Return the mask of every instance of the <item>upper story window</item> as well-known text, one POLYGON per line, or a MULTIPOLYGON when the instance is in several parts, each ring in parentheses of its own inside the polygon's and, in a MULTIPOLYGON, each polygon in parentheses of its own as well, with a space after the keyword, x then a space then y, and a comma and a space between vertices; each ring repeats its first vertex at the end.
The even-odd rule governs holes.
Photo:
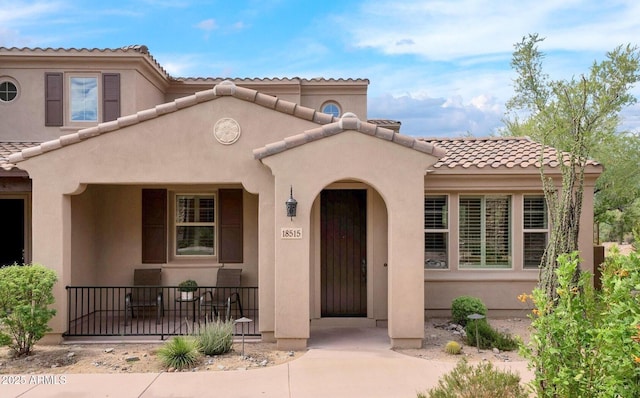
POLYGON ((70 122, 94 122, 98 121, 98 81, 97 77, 70 77, 70 122))
POLYGON ((212 194, 178 194, 176 197, 175 240, 176 256, 211 256, 215 255, 215 231, 216 227, 215 218, 215 196, 212 194))
POLYGON ((511 197, 506 195, 487 195, 483 196, 461 196, 459 203, 459 240, 460 268, 511 268, 511 238, 510 234, 511 228, 511 197))
POLYGON ((45 77, 45 126, 63 126, 70 123, 97 122, 104 122, 116 120, 120 115, 120 74, 116 73, 88 74, 71 74, 59 72, 46 72, 45 77))
POLYGON ((5 102, 10 102, 16 99, 17 95, 18 95, 18 91, 17 87, 15 83, 7 80, 0 82, 0 101, 5 102))
POLYGON ((425 196, 424 201, 424 240, 425 262, 424 267, 428 269, 447 269, 448 249, 447 251, 448 233, 448 198, 445 194, 440 196, 425 196))
POLYGON ((335 117, 339 117, 341 113, 340 108, 338 104, 334 102, 327 102, 329 103, 325 103, 322 107, 322 112, 324 113, 329 114, 335 117))
POLYGON ((544 196, 541 195, 537 196, 524 196, 523 223, 524 269, 536 269, 540 266, 542 258, 546 249, 549 231, 546 202, 544 196))

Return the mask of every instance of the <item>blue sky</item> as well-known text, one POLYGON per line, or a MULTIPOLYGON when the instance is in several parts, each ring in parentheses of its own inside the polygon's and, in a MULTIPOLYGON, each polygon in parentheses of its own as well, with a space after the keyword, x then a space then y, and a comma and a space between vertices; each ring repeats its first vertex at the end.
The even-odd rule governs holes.
MULTIPOLYGON (((571 78, 587 71, 594 60, 602 60, 607 52, 621 44, 636 44, 640 37, 640 4, 637 0, 619 1, 538 0, 500 1, 496 0, 408 1, 366 0, 318 1, 269 0, 247 1, 163 0, 112 0, 103 2, 71 0, 0 0, 0 47, 113 48, 143 43, 173 77, 288 77, 365 78, 370 79, 368 117, 401 120, 404 134, 428 137, 472 135, 487 136, 503 125, 504 104, 512 94, 513 74, 509 65, 514 44, 528 33, 537 33, 546 38, 540 48, 546 53, 545 70, 553 78, 571 78)), ((640 104, 623 111, 623 128, 640 132, 640 109, 640 104)), ((633 93, 640 96, 640 88, 634 88, 633 93)))

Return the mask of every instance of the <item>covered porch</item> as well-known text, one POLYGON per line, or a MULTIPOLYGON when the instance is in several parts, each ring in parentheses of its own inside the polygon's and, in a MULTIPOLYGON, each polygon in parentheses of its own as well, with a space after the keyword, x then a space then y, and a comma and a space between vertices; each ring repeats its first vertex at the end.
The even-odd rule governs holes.
POLYGON ((235 335, 260 336, 259 330, 258 287, 242 287, 200 286, 191 299, 183 299, 178 286, 151 287, 156 293, 162 297, 161 307, 137 308, 128 308, 125 299, 127 295, 134 294, 137 289, 141 294, 150 287, 116 286, 67 286, 68 326, 63 335, 65 338, 128 337, 152 337, 163 339, 175 335, 187 335, 196 333, 208 323, 218 320, 235 322, 235 335), (215 309, 201 304, 200 298, 216 291, 222 297, 230 297, 228 303, 221 304, 215 309))

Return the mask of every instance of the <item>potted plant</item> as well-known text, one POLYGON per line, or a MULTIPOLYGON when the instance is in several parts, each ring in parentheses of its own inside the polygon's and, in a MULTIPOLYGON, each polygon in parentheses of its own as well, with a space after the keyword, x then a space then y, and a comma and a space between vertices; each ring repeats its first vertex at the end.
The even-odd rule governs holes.
POLYGON ((193 298, 193 293, 197 290, 198 286, 196 281, 192 280, 185 280, 178 285, 182 300, 192 300, 193 298))

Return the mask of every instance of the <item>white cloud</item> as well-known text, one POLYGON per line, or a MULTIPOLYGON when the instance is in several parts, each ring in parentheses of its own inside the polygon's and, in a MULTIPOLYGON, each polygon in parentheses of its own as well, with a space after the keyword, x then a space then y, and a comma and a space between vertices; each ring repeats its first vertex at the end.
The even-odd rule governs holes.
POLYGON ((367 1, 361 7, 357 25, 350 20, 342 27, 351 32, 355 47, 372 48, 386 54, 412 54, 432 60, 448 61, 507 52, 511 51, 515 42, 528 33, 538 32, 543 36, 550 37, 543 47, 548 50, 576 50, 605 51, 640 35, 640 3, 629 1, 610 2, 606 5, 598 1, 523 0, 518 2, 499 2, 488 0, 463 0, 459 1, 407 1, 399 3, 394 1, 367 1))
POLYGON ((207 19, 200 22, 196 25, 196 27, 206 32, 210 32, 218 28, 216 21, 213 19, 207 19))
POLYGON ((466 104, 461 96, 455 96, 448 98, 435 98, 426 96, 419 98, 408 95, 396 97, 389 95, 369 98, 369 118, 392 119, 401 121, 401 132, 408 135, 426 137, 457 137, 471 134, 475 136, 489 136, 502 126, 502 119, 503 111, 501 105, 489 96, 478 96, 466 104))

